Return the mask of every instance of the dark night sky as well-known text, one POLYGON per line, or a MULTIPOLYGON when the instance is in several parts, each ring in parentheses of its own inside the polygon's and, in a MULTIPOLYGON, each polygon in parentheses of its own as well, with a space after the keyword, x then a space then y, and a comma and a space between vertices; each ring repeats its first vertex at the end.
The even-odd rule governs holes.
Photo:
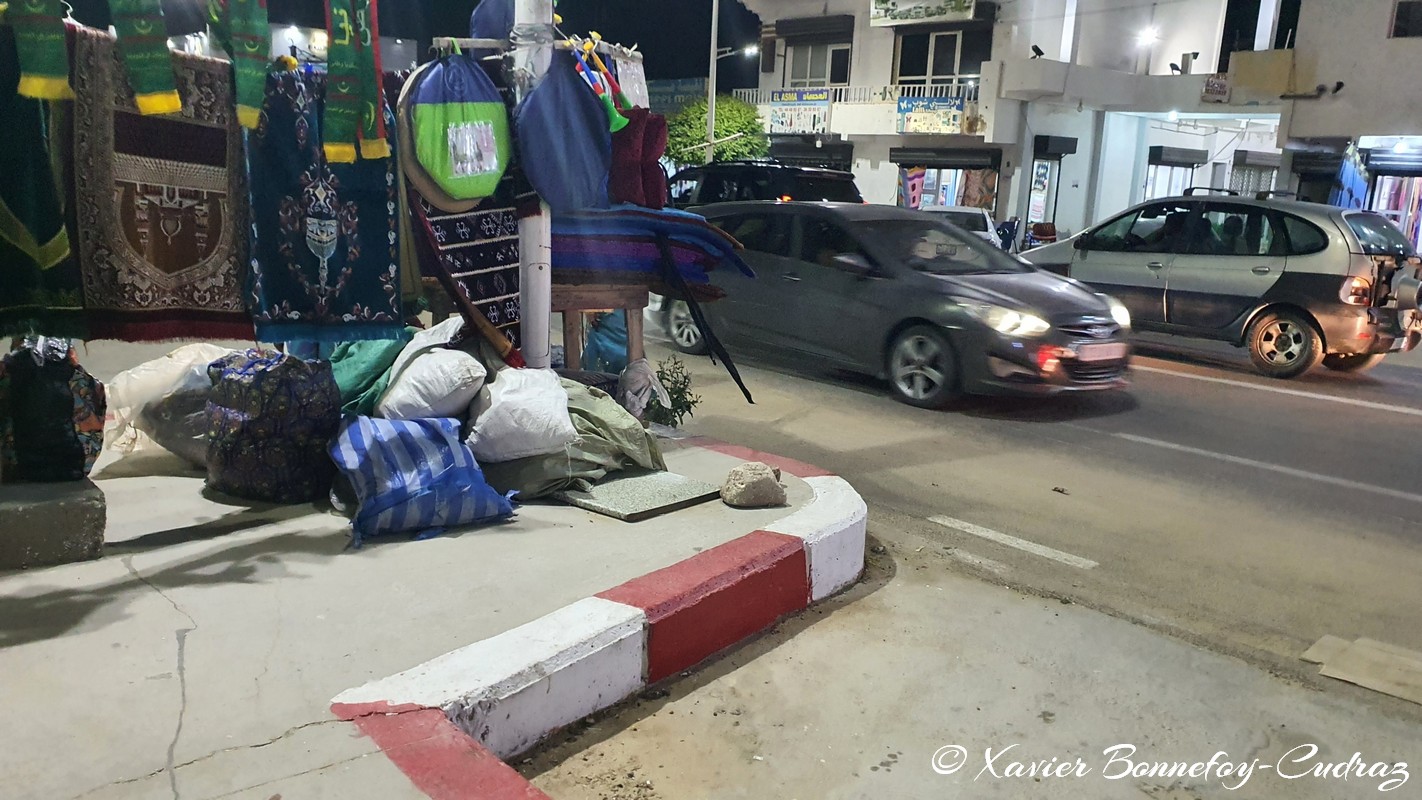
MULTIPOLYGON (((707 75, 711 0, 562 0, 557 11, 564 17, 563 31, 582 35, 595 28, 608 40, 630 45, 637 43, 644 54, 648 79, 685 78, 707 75)), ((468 19, 478 0, 384 0, 379 4, 383 35, 418 39, 442 35, 468 35, 468 19)), ((740 48, 757 42, 759 31, 759 19, 736 0, 721 0, 720 46, 740 48)), ((269 0, 271 20, 276 23, 321 26, 325 23, 323 0, 269 0)), ((718 84, 722 90, 758 85, 758 60, 737 55, 720 60, 718 84)), ((163 0, 171 22, 199 20, 207 0, 163 0)), ((72 0, 78 20, 93 25, 108 25, 107 4, 102 0, 72 0)))

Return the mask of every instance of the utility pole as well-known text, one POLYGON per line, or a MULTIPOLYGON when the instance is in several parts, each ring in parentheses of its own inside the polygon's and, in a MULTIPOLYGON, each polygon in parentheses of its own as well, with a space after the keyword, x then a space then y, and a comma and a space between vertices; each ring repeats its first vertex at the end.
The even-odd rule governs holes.
POLYGON ((712 0, 708 85, 707 130, 706 141, 708 145, 706 149, 705 163, 711 163, 714 159, 715 129, 718 48, 719 10, 720 4, 719 0, 712 0))
MULTIPOLYGON (((540 203, 540 214, 519 221, 521 337, 521 351, 528 368, 548 368, 551 364, 550 332, 551 328, 551 226, 550 211, 546 203, 540 203)), ((512 39, 515 87, 520 101, 539 83, 550 68, 554 47, 554 15, 553 0, 515 0, 512 39)))

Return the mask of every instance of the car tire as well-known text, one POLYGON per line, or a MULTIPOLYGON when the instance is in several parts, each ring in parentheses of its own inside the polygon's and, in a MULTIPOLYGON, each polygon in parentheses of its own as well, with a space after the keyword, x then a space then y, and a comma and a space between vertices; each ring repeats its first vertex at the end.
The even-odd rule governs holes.
POLYGON ((950 404, 960 396, 960 375, 956 352, 946 335, 932 327, 921 325, 906 329, 897 336, 889 347, 886 359, 886 369, 893 393, 899 401, 919 408, 938 409, 950 404))
POLYGON ((674 348, 682 353, 690 355, 706 355, 709 351, 709 347, 702 332, 697 325, 686 302, 682 300, 666 299, 663 303, 663 328, 674 348))
POLYGON ((1339 372, 1358 374, 1364 373, 1381 363, 1386 354, 1330 354, 1323 357, 1322 362, 1327 369, 1339 372))
POLYGON ((1316 366, 1324 358, 1322 337, 1309 320, 1293 311, 1276 311, 1263 314, 1250 326, 1246 340, 1246 345, 1256 370, 1266 376, 1278 379, 1291 379, 1303 374, 1316 366))

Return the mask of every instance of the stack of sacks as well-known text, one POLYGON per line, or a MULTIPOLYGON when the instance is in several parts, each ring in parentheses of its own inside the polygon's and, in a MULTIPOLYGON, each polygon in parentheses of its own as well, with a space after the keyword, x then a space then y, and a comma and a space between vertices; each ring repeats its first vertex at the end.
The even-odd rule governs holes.
POLYGON ((447 345, 458 336, 464 325, 463 317, 453 317, 427 330, 416 333, 395 359, 390 369, 388 385, 375 406, 375 415, 388 419, 406 419, 461 418, 483 386, 488 372, 476 356, 462 350, 450 349, 447 345))
POLYGON ((501 370, 471 408, 471 431, 469 442, 483 464, 487 481, 498 490, 515 494, 521 502, 541 498, 566 489, 585 489, 608 474, 633 465, 652 470, 666 469, 656 439, 607 393, 558 376, 547 370, 509 369, 501 370))

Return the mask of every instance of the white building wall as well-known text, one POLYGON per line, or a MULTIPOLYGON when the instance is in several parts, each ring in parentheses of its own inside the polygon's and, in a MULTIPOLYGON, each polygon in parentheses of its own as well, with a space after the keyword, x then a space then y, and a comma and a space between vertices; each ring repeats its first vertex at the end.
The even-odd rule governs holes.
POLYGON ((1331 86, 1341 80, 1346 87, 1336 95, 1329 94, 1319 100, 1295 101, 1288 135, 1297 138, 1408 135, 1422 135, 1422 83, 1411 76, 1422 57, 1422 38, 1390 38, 1394 3, 1383 0, 1304 0, 1296 36, 1296 61, 1297 90, 1308 91, 1321 82, 1331 86))

